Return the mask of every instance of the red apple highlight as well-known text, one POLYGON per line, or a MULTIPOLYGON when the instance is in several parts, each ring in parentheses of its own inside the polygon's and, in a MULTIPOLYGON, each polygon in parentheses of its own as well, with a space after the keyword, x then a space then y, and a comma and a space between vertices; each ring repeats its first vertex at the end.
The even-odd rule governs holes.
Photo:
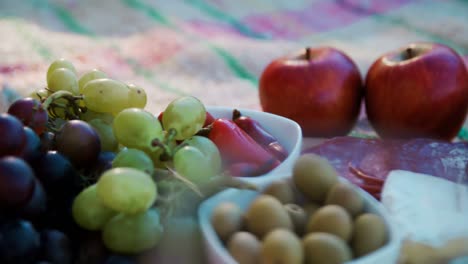
POLYGON ((445 140, 452 140, 461 128, 466 117, 468 109, 468 73, 465 67, 463 59, 452 49, 444 45, 435 43, 412 43, 395 51, 390 52, 377 59, 371 66, 366 76, 365 85, 365 96, 366 112, 371 125, 382 138, 405 138, 424 137, 445 140))
POLYGON ((360 110, 361 100, 363 92, 362 87, 362 79, 358 67, 344 52, 331 47, 318 47, 316 48, 306 48, 295 55, 278 58, 271 62, 265 69, 260 78, 259 89, 259 97, 263 111, 287 117, 297 122, 301 126, 304 137, 329 137, 345 135, 351 131, 355 124, 360 110))

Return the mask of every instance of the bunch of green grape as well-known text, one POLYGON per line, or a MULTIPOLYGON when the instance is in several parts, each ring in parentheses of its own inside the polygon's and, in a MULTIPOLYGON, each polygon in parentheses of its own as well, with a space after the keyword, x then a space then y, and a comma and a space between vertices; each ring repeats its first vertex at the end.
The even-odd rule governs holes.
POLYGON ((163 233, 163 228, 158 210, 152 207, 157 198, 157 188, 156 184, 150 175, 137 169, 126 167, 109 169, 103 173, 95 184, 89 186, 80 192, 75 199, 72 208, 72 212, 76 223, 81 227, 88 230, 97 231, 102 231, 102 239, 107 248, 115 252, 130 254, 136 254, 152 248, 157 245, 161 238, 163 233))
MULTIPOLYGON (((161 121, 151 113, 143 109, 135 108, 127 108, 117 114, 113 121, 113 129, 117 142, 124 147, 141 151, 137 158, 133 152, 124 152, 128 156, 133 156, 137 159, 142 160, 145 154, 149 157, 143 159, 152 161, 154 167, 162 169, 171 169, 188 181, 195 184, 203 184, 221 172, 221 157, 217 146, 208 138, 195 135, 203 127, 206 116, 206 110, 203 104, 195 97, 185 96, 176 99, 169 103, 165 109, 161 121)), ((136 162, 126 162, 126 166, 135 166, 136 162)))
MULTIPOLYGON (((108 77, 107 74, 97 69, 94 69, 86 72, 78 78, 76 70, 74 66, 71 62, 64 59, 60 59, 53 62, 49 67, 47 71, 47 88, 37 91, 32 94, 35 97, 47 97, 56 92, 62 91, 62 94, 80 96, 75 98, 80 99, 79 105, 84 107, 88 110, 99 113, 108 113, 115 114, 124 109, 132 107, 145 108, 147 99, 145 91, 141 88, 133 84, 127 84, 117 80, 108 77)), ((62 99, 62 103, 66 102, 62 99)))
POLYGON ((47 72, 47 88, 35 91, 30 96, 40 100, 47 109, 51 118, 51 126, 58 126, 65 121, 79 119, 89 124, 98 134, 102 152, 110 152, 115 154, 110 168, 101 173, 76 196, 72 206, 73 218, 80 227, 87 230, 100 231, 105 246, 113 252, 128 254, 136 254, 157 246, 164 232, 164 220, 163 213, 168 211, 166 207, 172 205, 160 201, 171 201, 173 186, 182 184, 198 187, 208 183, 221 173, 221 155, 216 145, 209 138, 196 135, 204 125, 207 113, 203 102, 192 96, 186 96, 175 99, 166 106, 160 119, 145 109, 147 99, 145 90, 138 86, 122 82, 108 77, 106 73, 96 69, 86 72, 79 77, 72 62, 60 58, 50 65, 47 72))

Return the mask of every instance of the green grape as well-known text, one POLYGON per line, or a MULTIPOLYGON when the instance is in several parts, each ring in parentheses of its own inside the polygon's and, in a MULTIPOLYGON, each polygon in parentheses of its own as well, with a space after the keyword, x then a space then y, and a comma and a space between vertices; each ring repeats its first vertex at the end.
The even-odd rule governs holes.
POLYGON ((167 106, 164 112, 162 120, 163 126, 166 130, 175 129, 177 133, 175 137, 177 140, 181 140, 186 139, 196 134, 202 127, 204 123, 206 116, 206 111, 204 105, 197 98, 190 96, 186 96, 174 100, 167 106))
POLYGON ((81 95, 83 88, 84 90, 84 86, 90 81, 103 78, 106 78, 107 76, 105 73, 97 69, 93 69, 93 70, 87 72, 82 75, 78 82, 79 86, 79 92, 81 95))
POLYGON ((49 82, 49 78, 53 71, 60 68, 66 68, 70 70, 76 75, 76 70, 73 64, 69 61, 63 58, 59 58, 61 59, 56 60, 50 64, 50 65, 47 71, 46 78, 48 84, 49 82))
POLYGON ((156 117, 150 113, 142 109, 136 108, 129 108, 122 111, 115 116, 113 124, 114 132, 118 142, 123 145, 130 148, 136 148, 142 150, 146 150, 150 149, 152 140, 157 139, 162 140, 163 135, 163 131, 160 123, 156 117))
POLYGON ((51 94, 45 89, 38 89, 40 90, 36 90, 30 93, 29 97, 39 100, 44 100, 51 94))
POLYGON ((100 119, 109 124, 112 124, 113 122, 114 117, 112 114, 108 113, 102 113, 93 111, 88 109, 84 112, 81 113, 80 118, 82 120, 88 122, 94 119, 100 119))
POLYGON ((103 228, 102 237, 104 244, 108 249, 114 252, 124 254, 137 254, 154 247, 159 243, 163 235, 164 229, 160 221, 159 213, 154 209, 150 209, 144 212, 132 215, 119 214, 112 218, 103 228))
POLYGON ((81 92, 84 98, 84 102, 86 107, 96 112, 113 113, 117 113, 128 107, 128 94, 129 92, 127 86, 123 83, 115 80, 104 78, 88 81, 81 92))
POLYGON ((98 196, 104 205, 118 212, 129 214, 133 214, 145 211, 154 203, 157 197, 157 187, 151 176, 144 172, 133 168, 113 168, 103 173, 97 183, 97 192, 98 196))
POLYGON ((122 150, 117 154, 112 163, 112 168, 123 167, 128 167, 138 169, 145 172, 150 175, 154 174, 154 166, 152 161, 150 157, 144 152, 140 150, 131 148, 127 148, 122 150))
POLYGON ((72 207, 72 211, 73 217, 76 223, 81 227, 88 230, 101 230, 108 220, 116 214, 116 212, 108 208, 102 203, 98 197, 96 185, 94 184, 82 190, 76 197, 73 203, 72 207))
POLYGON ((101 151, 112 151, 112 152, 116 151, 118 144, 118 143, 114 135, 112 125, 101 119, 94 119, 89 121, 88 120, 88 124, 92 126, 98 134, 98 135, 100 139, 101 147, 101 151))
POLYGON ((211 165, 210 160, 206 157, 204 153, 195 147, 191 146, 185 146, 177 151, 174 155, 173 160, 174 168, 179 174, 195 184, 205 183, 206 182, 216 175, 216 173, 211 165))
POLYGON ((58 91, 62 90, 67 91, 75 95, 79 94, 78 93, 78 82, 75 73, 69 69, 65 68, 58 68, 53 71, 50 75, 47 83, 50 90, 55 92, 58 91))
POLYGON ((143 108, 146 106, 147 100, 147 96, 145 90, 140 87, 133 84, 127 84, 128 89, 129 87, 128 102, 130 107, 143 108))
POLYGON ((222 165, 222 161, 220 153, 218 148, 215 143, 208 138, 207 137, 199 136, 194 136, 184 141, 187 145, 195 147, 202 152, 209 161, 210 165, 211 168, 214 174, 218 174, 221 170, 222 165))

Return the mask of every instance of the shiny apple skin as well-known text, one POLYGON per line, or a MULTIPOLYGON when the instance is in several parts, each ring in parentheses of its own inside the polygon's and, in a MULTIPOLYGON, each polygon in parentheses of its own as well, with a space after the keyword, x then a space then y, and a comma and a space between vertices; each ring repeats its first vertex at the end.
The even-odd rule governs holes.
POLYGON ((379 135, 383 138, 409 138, 424 137, 450 141, 455 137, 462 126, 468 112, 468 72, 465 67, 463 59, 451 48, 437 43, 413 43, 400 49, 386 54, 377 59, 371 66, 366 76, 365 85, 365 97, 366 113, 370 123, 379 135), (402 62, 393 60, 410 45, 414 47, 424 47, 428 50, 419 56, 402 62))
POLYGON ((465 55, 463 58, 465 65, 467 72, 468 70, 468 55, 465 55))
POLYGON ((261 75, 259 83, 259 93, 260 103, 263 111, 287 117, 297 122, 301 126, 304 137, 325 137, 342 136, 348 134, 355 125, 360 111, 363 92, 363 82, 358 67, 343 51, 330 47, 310 48, 310 58, 306 60, 305 49, 298 54, 275 59, 265 69, 261 75))

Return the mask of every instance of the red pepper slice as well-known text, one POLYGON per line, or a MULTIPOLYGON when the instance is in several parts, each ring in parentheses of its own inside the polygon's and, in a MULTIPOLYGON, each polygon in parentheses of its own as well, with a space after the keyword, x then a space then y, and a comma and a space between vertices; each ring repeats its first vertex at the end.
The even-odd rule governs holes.
POLYGON ((288 154, 286 150, 284 148, 279 142, 276 141, 269 144, 265 148, 278 159, 278 160, 283 161, 287 158, 288 154))
POLYGON ((279 165, 280 161, 275 158, 272 154, 267 151, 231 120, 221 118, 215 120, 212 124, 208 137, 216 144, 220 152, 223 162, 227 166, 236 163, 252 163, 264 168, 267 172, 279 165))
POLYGON ((258 175, 257 173, 258 169, 258 165, 251 163, 244 162, 240 162, 238 163, 234 163, 228 166, 227 170, 226 170, 230 176, 247 177, 258 175))
POLYGON ((236 108, 233 112, 233 116, 232 118, 235 123, 250 136, 257 142, 261 145, 277 158, 278 160, 283 161, 287 158, 288 152, 284 148, 277 140, 277 139, 264 129, 262 125, 257 121, 247 116, 243 116, 236 108))
POLYGON ((203 126, 204 127, 206 127, 213 123, 215 120, 215 119, 207 110, 206 115, 206 117, 205 122, 203 126))

